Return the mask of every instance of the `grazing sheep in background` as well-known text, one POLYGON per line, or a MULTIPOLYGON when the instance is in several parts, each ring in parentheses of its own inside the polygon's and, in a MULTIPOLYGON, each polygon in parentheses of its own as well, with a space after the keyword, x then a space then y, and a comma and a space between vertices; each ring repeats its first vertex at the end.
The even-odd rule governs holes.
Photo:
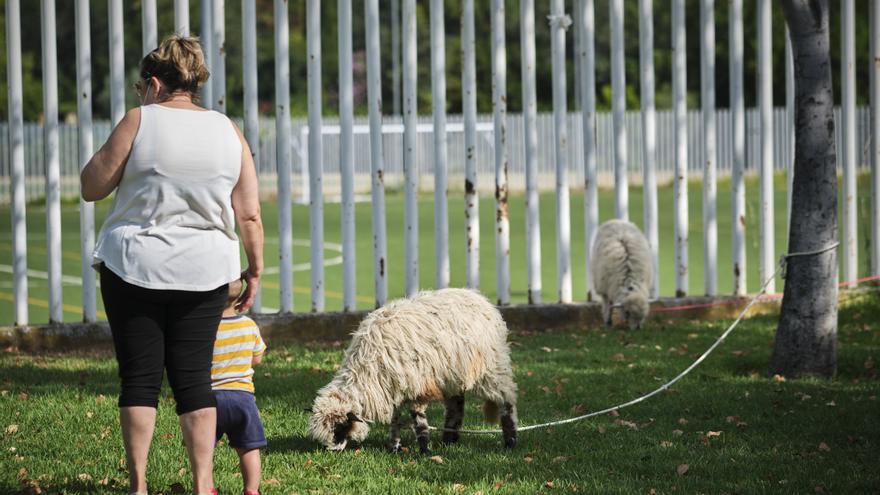
POLYGON ((309 435, 331 450, 343 450, 348 439, 360 442, 366 438, 371 421, 390 423, 390 449, 400 451, 400 429, 403 423, 401 416, 403 406, 408 404, 421 453, 428 453, 429 429, 425 414, 428 402, 444 400, 446 408, 443 442, 457 442, 464 411, 464 392, 472 393, 486 401, 483 408, 487 420, 497 420, 499 411, 505 447, 512 448, 516 443, 516 386, 513 377, 507 340, 508 329, 499 312, 487 299, 475 291, 464 289, 443 289, 419 293, 411 298, 393 301, 367 315, 353 335, 340 368, 331 382, 320 390, 313 404, 309 427, 309 435))
POLYGON ((603 299, 603 317, 606 325, 612 326, 612 308, 622 308, 624 319, 632 330, 640 328, 650 309, 648 299, 653 277, 652 254, 647 240, 640 230, 632 223, 620 220, 610 220, 599 227, 592 247, 591 268, 591 275, 595 292, 603 299))

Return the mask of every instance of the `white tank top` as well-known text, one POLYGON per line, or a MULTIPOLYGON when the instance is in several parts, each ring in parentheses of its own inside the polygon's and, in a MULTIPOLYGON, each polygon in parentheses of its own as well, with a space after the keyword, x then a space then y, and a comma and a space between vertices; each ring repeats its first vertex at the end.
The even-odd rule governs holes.
POLYGON ((136 136, 110 211, 100 231, 94 254, 95 266, 102 263, 128 283, 149 289, 209 291, 238 278, 241 273, 239 248, 230 196, 240 174, 242 146, 230 120, 219 112, 178 109, 154 104, 141 107, 140 127, 136 136))

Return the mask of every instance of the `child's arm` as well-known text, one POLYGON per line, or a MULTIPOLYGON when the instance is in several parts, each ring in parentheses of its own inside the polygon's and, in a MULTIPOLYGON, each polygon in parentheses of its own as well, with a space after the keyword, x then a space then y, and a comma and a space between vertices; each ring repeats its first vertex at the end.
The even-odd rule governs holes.
POLYGON ((256 341, 252 358, 252 366, 260 364, 267 349, 267 347, 259 332, 259 328, 256 328, 256 341))
POLYGON ((262 353, 253 355, 252 358, 252 367, 261 363, 263 358, 264 352, 262 353))

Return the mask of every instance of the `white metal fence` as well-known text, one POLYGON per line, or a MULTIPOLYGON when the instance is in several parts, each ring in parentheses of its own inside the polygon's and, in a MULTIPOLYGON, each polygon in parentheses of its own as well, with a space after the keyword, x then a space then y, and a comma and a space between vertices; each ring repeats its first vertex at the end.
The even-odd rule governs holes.
MULTIPOLYGON (((340 123, 322 123, 320 0, 307 1, 308 110, 311 135, 304 120, 290 122, 290 55, 290 38, 287 0, 274 0, 275 125, 257 120, 255 56, 258 34, 253 1, 241 2, 245 111, 244 132, 255 148, 264 187, 278 196, 280 311, 293 309, 291 201, 296 194, 310 206, 310 308, 324 310, 323 221, 325 195, 342 194, 345 310, 354 309, 353 201, 355 189, 371 190, 374 297, 376 305, 387 301, 385 183, 402 182, 406 197, 406 293, 418 287, 417 189, 434 189, 437 267, 448 265, 448 213, 445 208, 446 188, 476 178, 476 187, 494 190, 496 294, 500 305, 510 302, 508 190, 525 188, 527 201, 528 289, 530 303, 540 294, 540 223, 535 199, 538 189, 556 188, 557 300, 570 303, 572 277, 570 270, 571 249, 568 189, 585 187, 585 252, 573 254, 589 262, 589 246, 598 224, 596 182, 603 180, 615 186, 615 216, 626 217, 629 184, 644 179, 646 228, 658 266, 656 176, 673 176, 674 198, 675 245, 676 294, 688 294, 688 175, 703 173, 702 190, 708 212, 715 212, 715 171, 731 174, 734 219, 745 214, 743 173, 750 169, 760 172, 760 279, 774 271, 772 171, 791 167, 793 148, 794 78, 792 48, 786 44, 786 109, 772 109, 771 30, 772 10, 781 8, 777 2, 757 0, 756 19, 743 20, 743 1, 716 2, 727 7, 728 58, 731 110, 715 111, 715 0, 700 1, 700 61, 686 60, 685 1, 673 0, 673 111, 654 111, 653 0, 639 0, 639 57, 640 112, 625 112, 621 0, 610 2, 613 112, 595 112, 595 0, 576 0, 568 13, 562 0, 554 0, 547 20, 536 18, 533 0, 519 0, 523 115, 507 115, 506 0, 491 0, 490 29, 473 30, 475 2, 462 0, 464 117, 447 117, 445 105, 435 103, 431 118, 416 116, 415 101, 418 28, 431 30, 432 101, 441 103, 445 86, 445 1, 431 0, 430 27, 419 26, 415 0, 402 0, 400 40, 403 65, 404 119, 390 119, 381 113, 380 0, 366 0, 359 21, 365 24, 369 119, 352 117, 351 1, 338 0, 340 123), (759 93, 758 108, 747 111, 743 107, 744 23, 757 20, 760 27, 757 38, 759 93), (492 116, 475 117, 474 44, 491 43, 492 116), (553 115, 536 115, 535 59, 552 55, 553 115), (575 69, 582 112, 568 114, 565 39, 575 29, 575 69), (701 109, 688 111, 685 80, 700 73, 701 109), (550 22, 552 46, 535 45, 535 22, 550 22), (433 123, 447 132, 431 132, 433 123), (339 177, 339 168, 353 171, 339 177)), ((0 130, 0 200, 11 205, 14 322, 28 324, 28 283, 26 201, 46 197, 50 321, 62 321, 60 197, 77 195, 78 168, 109 133, 110 123, 92 124, 90 23, 89 0, 76 0, 77 112, 81 128, 56 122, 58 105, 55 0, 41 0, 44 127, 23 123, 22 69, 20 0, 5 0, 9 120, 0 130)), ((845 95, 836 116, 837 143, 845 188, 842 204, 844 282, 855 283, 857 250, 855 178, 857 167, 871 165, 872 201, 870 219, 874 241, 880 233, 880 65, 871 63, 870 110, 855 108, 853 59, 854 9, 846 8, 840 25, 844 60, 840 72, 845 95)), ((201 39, 212 76, 201 97, 215 110, 226 111, 224 0, 200 0, 201 39)), ((109 0, 111 122, 119 122, 124 112, 124 67, 122 0, 109 0)), ((94 242, 94 214, 90 204, 80 203, 83 320, 95 321, 94 275, 88 267, 94 242)), ((712 252, 703 259, 707 295, 714 295, 717 271, 730 269, 735 275, 733 293, 743 294, 744 230, 734 228, 732 265, 721 268, 712 252)), ((144 54, 159 40, 155 1, 140 2, 144 54)), ((880 0, 872 0, 871 59, 880 59, 880 0)), ((190 1, 174 0, 175 31, 188 34, 190 1)), ((706 251, 716 250, 717 217, 705 216, 706 251)), ((478 279, 479 252, 468 252, 467 284, 478 279)), ((880 242, 871 245, 872 272, 880 274, 880 242)), ((438 270, 437 285, 443 286, 449 275, 438 270)))
MULTIPOLYGON (((24 130, 26 197, 29 202, 44 199, 46 174, 43 125, 36 123, 25 123, 24 130)), ((59 134, 62 198, 75 198, 79 196, 78 128, 76 123, 60 123, 59 134)), ((323 154, 324 192, 332 202, 340 197, 340 127, 335 119, 324 119, 323 154)), ((403 184, 403 124, 396 119, 386 116, 383 126, 383 145, 385 160, 385 183, 390 186, 403 184)), ((492 115, 479 115, 476 140, 477 189, 490 190, 494 187, 494 161, 492 115)), ((308 127, 305 119, 292 119, 292 145, 295 198, 305 203, 308 198, 307 139, 308 127)), ((274 196, 276 189, 275 125, 268 119, 261 119, 258 151, 262 190, 266 196, 274 196)), ((521 114, 508 114, 507 145, 512 190, 524 190, 525 160, 523 144, 523 120, 521 114)), ((464 189, 465 138, 461 116, 450 115, 447 122, 448 148, 448 174, 462 180, 449 182, 452 190, 464 189)), ((555 170, 553 155, 553 114, 541 113, 537 119, 538 145, 537 162, 539 175, 551 179, 538 182, 541 190, 553 189, 552 176, 555 170)), ((598 169, 601 183, 613 184, 613 126, 611 112, 597 114, 596 136, 598 169)), ((433 126, 430 115, 419 118, 417 151, 421 190, 432 191, 434 184, 433 126)), ((570 185, 575 190, 582 189, 584 172, 582 121, 579 112, 568 115, 569 137, 567 149, 570 185)), ((674 165, 672 110, 657 111, 657 147, 656 170, 661 178, 672 176, 674 165)), ((789 139, 793 136, 785 108, 776 108, 773 113, 773 153, 775 170, 786 170, 793 158, 789 139)), ((642 176, 642 121, 638 111, 629 111, 626 115, 630 183, 640 183, 642 176)), ((693 177, 701 177, 705 154, 700 110, 688 112, 688 169, 693 177)), ((718 171, 721 177, 729 175, 732 167, 731 115, 727 109, 716 112, 718 171)), ((746 169, 755 170, 760 162, 760 122, 758 109, 746 110, 746 169)), ((857 168, 869 168, 870 107, 858 107, 856 115, 857 168)), ((0 123, 0 205, 10 202, 10 174, 7 123, 0 123)), ((369 150, 369 130, 366 117, 355 117, 353 131, 353 149, 369 150)), ((370 173, 369 154, 354 154, 354 174, 365 179, 370 173)), ((93 128, 96 147, 105 141, 111 130, 110 121, 94 121, 93 128)), ((840 108, 835 110, 835 126, 838 151, 843 145, 840 108)), ((369 179, 355 181, 355 193, 369 193, 369 179)))

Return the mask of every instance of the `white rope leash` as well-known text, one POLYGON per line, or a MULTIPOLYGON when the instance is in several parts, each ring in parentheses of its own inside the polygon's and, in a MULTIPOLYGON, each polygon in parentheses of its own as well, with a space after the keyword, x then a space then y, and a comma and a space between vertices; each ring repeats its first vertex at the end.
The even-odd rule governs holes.
MULTIPOLYGON (((630 401, 614 406, 571 418, 517 428, 518 432, 526 431, 571 423, 619 410, 639 403, 664 391, 688 374, 708 357, 727 337, 738 325, 753 305, 764 293, 767 286, 776 276, 785 270, 787 258, 818 255, 836 248, 840 242, 836 242, 828 246, 814 251, 793 253, 781 256, 776 270, 762 285, 759 291, 749 302, 736 319, 704 353, 697 358, 693 363, 672 379, 655 390, 630 401)), ((430 427, 431 430, 457 431, 461 433, 472 434, 497 434, 504 432, 499 429, 492 429, 470 430, 464 429, 458 430, 442 428, 430 427)))

